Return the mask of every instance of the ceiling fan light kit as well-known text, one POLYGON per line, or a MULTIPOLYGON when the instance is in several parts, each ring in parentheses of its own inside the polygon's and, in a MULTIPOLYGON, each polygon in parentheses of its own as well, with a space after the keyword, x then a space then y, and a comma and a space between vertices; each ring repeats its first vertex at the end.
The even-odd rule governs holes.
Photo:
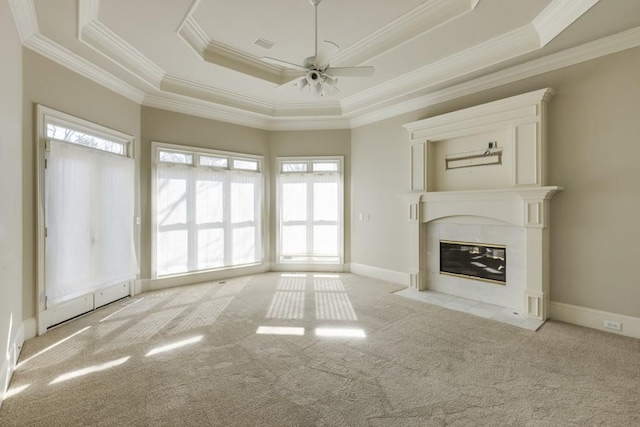
POLYGON ((292 85, 298 86, 301 91, 307 88, 311 94, 322 97, 339 91, 337 86, 338 82, 337 76, 352 77, 365 77, 373 75, 375 69, 370 66, 348 67, 331 67, 330 62, 339 50, 339 46, 331 41, 325 40, 318 51, 318 19, 317 10, 321 0, 309 0, 314 8, 315 20, 315 55, 307 58, 303 61, 304 65, 300 65, 269 57, 262 57, 262 61, 278 66, 305 72, 303 76, 297 77, 279 86, 284 87, 292 85))

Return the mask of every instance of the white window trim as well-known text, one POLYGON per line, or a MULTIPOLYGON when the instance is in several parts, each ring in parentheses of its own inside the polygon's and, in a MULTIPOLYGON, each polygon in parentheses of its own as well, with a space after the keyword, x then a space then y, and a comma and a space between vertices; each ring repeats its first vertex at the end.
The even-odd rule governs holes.
POLYGON ((276 252, 274 258, 274 270, 298 270, 302 268, 309 270, 328 271, 342 270, 344 267, 344 243, 345 239, 344 232, 345 227, 344 206, 344 156, 306 156, 302 157, 276 157, 277 166, 276 173, 276 237, 276 252), (282 196, 280 187, 280 175, 294 175, 296 174, 304 175, 313 174, 318 175, 335 174, 339 174, 339 219, 338 262, 283 262, 281 259, 281 222, 282 196), (324 172, 312 172, 312 162, 321 162, 323 161, 338 161, 338 171, 324 172), (307 172, 282 172, 283 164, 290 163, 301 163, 308 162, 307 172))
POLYGON ((184 277, 193 278, 195 284, 199 277, 203 280, 213 280, 218 277, 217 272, 228 272, 234 270, 245 272, 236 274, 228 273, 223 277, 229 277, 235 275, 257 273, 267 271, 263 268, 266 247, 268 243, 265 238, 266 234, 266 200, 268 196, 267 190, 267 178, 264 172, 264 156, 240 153, 153 141, 151 141, 151 157, 152 161, 151 174, 151 226, 150 230, 151 280, 151 289, 158 289, 185 284, 184 277), (258 161, 258 170, 234 169, 240 172, 247 173, 257 173, 262 175, 263 186, 262 191, 262 202, 260 208, 261 217, 260 221, 261 231, 261 250, 260 259, 257 263, 238 266, 228 266, 162 276, 158 276, 157 265, 157 179, 158 165, 161 163, 195 167, 210 168, 214 170, 226 170, 233 171, 232 167, 233 159, 258 161), (173 151, 194 155, 192 164, 183 163, 161 162, 158 155, 161 150, 173 151), (229 158, 228 167, 224 168, 209 166, 198 166, 200 154, 229 158))
MULTIPOLYGON (((135 140, 133 136, 63 112, 38 104, 36 108, 36 129, 35 133, 36 143, 36 244, 37 248, 36 271, 37 290, 36 295, 37 336, 46 333, 48 326, 56 316, 55 309, 52 313, 47 310, 45 285, 46 267, 46 248, 45 169, 47 141, 54 138, 47 138, 47 123, 54 123, 78 131, 123 144, 125 151, 124 156, 135 159, 135 140)), ((139 199, 139 190, 137 185, 134 191, 136 219, 135 242, 136 255, 140 260, 139 199)), ((83 297, 68 302, 65 307, 60 307, 61 319, 66 317, 65 311, 74 312, 76 304, 84 304, 80 301, 91 299, 91 306, 94 306, 94 296, 91 294, 91 298, 83 297)), ((114 153, 103 151, 112 155, 121 155, 114 153)), ((133 287, 130 287, 130 292, 134 292, 133 287)), ((63 141, 72 144, 73 142, 63 141)), ((86 147, 90 149, 96 148, 86 147)))

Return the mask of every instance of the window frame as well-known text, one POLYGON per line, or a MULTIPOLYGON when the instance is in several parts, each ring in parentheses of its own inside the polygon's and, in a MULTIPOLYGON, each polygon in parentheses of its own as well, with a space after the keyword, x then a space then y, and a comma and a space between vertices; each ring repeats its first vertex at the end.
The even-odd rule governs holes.
MULTIPOLYGON (((344 211, 345 207, 344 172, 344 156, 304 156, 302 157, 277 157, 276 160, 276 222, 275 226, 276 242, 275 246, 276 252, 274 258, 276 264, 286 266, 298 266, 303 265, 318 266, 331 266, 344 264, 345 220, 344 211), (293 260, 288 261, 283 259, 282 250, 282 229, 283 225, 282 216, 282 200, 283 196, 281 187, 282 183, 280 178, 284 175, 338 175, 338 181, 339 185, 338 192, 338 250, 337 261, 330 260, 326 261, 313 260, 310 254, 308 259, 299 261, 293 260), (313 171, 313 163, 329 163, 331 162, 337 162, 338 166, 338 171, 313 171), (306 163, 306 171, 284 171, 283 169, 285 164, 297 164, 306 163)), ((312 242, 307 242, 307 245, 312 245, 312 242)))
POLYGON ((268 196, 266 191, 267 179, 264 169, 264 156, 245 153, 241 153, 154 141, 151 141, 151 148, 151 229, 150 233, 151 275, 151 280, 168 280, 172 278, 203 274, 211 272, 262 265, 265 261, 266 244, 265 240, 266 226, 265 201, 268 196), (217 171, 226 171, 230 173, 238 172, 259 174, 262 178, 262 185, 260 189, 262 193, 259 209, 260 215, 254 222, 260 226, 260 249, 257 262, 247 264, 216 267, 206 269, 158 275, 158 255, 157 251, 158 237, 157 233, 158 227, 157 209, 158 169, 159 164, 175 165, 179 167, 204 168, 217 171), (165 161, 160 160, 160 151, 173 152, 191 155, 193 160, 189 163, 165 161), (200 163, 200 156, 223 158, 227 159, 227 167, 205 165, 200 163), (240 168, 234 168, 233 160, 241 160, 257 163, 256 170, 240 168))

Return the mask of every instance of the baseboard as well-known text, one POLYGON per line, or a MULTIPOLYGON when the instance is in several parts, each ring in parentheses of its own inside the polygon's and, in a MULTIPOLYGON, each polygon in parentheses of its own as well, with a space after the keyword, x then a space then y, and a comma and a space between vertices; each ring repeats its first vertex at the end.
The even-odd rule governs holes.
POLYGON ((363 276, 377 279, 405 286, 409 286, 410 280, 410 275, 407 273, 399 272, 356 263, 350 263, 349 268, 350 272, 356 274, 363 276))
POLYGON ((35 317, 32 317, 27 319, 23 321, 24 333, 24 339, 25 341, 36 337, 37 335, 37 322, 35 317))
POLYGON ((613 333, 629 337, 640 339, 640 318, 608 312, 593 309, 554 301, 550 301, 550 318, 552 319, 587 327, 613 333), (604 328, 604 320, 617 322, 621 324, 621 331, 604 328))
POLYGON ((149 290, 158 290, 188 285, 210 282, 241 276, 264 273, 269 271, 270 263, 264 263, 248 266, 234 267, 197 273, 179 275, 157 279, 151 279, 149 282, 149 290))
MULTIPOLYGON (((9 344, 9 347, 7 351, 8 358, 4 357, 2 365, 0 368, 0 407, 1 407, 6 395, 11 378, 25 340, 25 323, 23 322, 17 330, 15 335, 9 344)), ((35 330, 35 325, 33 327, 35 330)))
POLYGON ((327 273, 331 272, 338 273, 347 271, 344 264, 297 264, 275 263, 271 263, 270 271, 275 272, 318 272, 327 273))

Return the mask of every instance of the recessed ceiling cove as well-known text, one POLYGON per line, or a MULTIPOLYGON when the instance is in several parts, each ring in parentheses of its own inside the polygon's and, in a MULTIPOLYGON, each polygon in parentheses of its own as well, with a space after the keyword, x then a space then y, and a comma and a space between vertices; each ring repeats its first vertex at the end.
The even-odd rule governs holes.
POLYGON ((628 0, 323 0, 317 9, 317 41, 331 40, 339 48, 330 61, 330 67, 366 67, 376 72, 364 78, 340 77, 339 89, 314 98, 293 85, 279 86, 301 76, 301 70, 281 66, 285 62, 303 65, 306 58, 313 56, 316 37, 314 9, 309 0, 55 0, 9 0, 23 45, 141 104, 266 129, 301 129, 350 128, 474 92, 606 54, 640 45, 640 1, 628 0), (269 56, 283 62, 267 62, 260 58, 269 56), (262 45, 274 45, 267 51, 262 45))

